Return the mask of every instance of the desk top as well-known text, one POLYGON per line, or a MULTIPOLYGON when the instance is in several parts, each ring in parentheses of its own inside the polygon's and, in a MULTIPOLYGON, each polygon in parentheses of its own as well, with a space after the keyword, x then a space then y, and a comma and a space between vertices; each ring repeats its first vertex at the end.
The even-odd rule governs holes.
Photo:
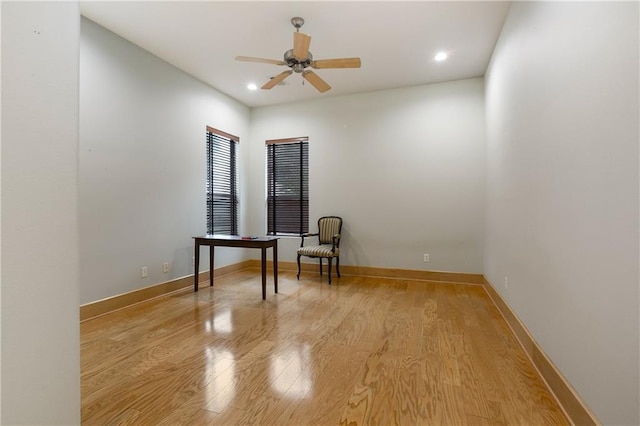
POLYGON ((279 237, 271 236, 246 237, 231 235, 224 235, 217 234, 213 235, 206 235, 193 237, 191 238, 202 240, 208 240, 224 242, 226 241, 231 242, 237 241, 254 242, 270 242, 279 239, 279 237))

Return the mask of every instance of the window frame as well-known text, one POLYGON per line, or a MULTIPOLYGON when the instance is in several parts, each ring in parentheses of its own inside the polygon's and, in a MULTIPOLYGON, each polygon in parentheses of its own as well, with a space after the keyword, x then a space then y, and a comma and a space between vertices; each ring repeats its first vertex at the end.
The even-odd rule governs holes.
POLYGON ((208 235, 216 234, 225 235, 239 235, 239 206, 237 154, 240 140, 239 137, 206 125, 206 160, 207 164, 205 189, 206 203, 206 227, 208 235), (216 230, 216 186, 228 186, 228 193, 222 193, 218 192, 218 197, 228 197, 228 209, 225 213, 225 219, 229 224, 222 229, 216 230), (219 150, 226 155, 226 148, 225 144, 228 144, 228 149, 229 163, 223 167, 220 174, 222 181, 216 181, 215 165, 214 158, 215 152, 219 150), (219 147, 212 146, 216 142, 220 143, 219 147), (230 179, 227 185, 224 179, 230 179))

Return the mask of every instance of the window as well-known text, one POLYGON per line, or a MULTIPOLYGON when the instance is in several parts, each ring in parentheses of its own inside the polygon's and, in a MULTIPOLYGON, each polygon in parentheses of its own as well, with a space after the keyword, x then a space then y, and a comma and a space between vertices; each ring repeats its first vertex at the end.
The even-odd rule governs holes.
POLYGON ((207 234, 215 234, 238 235, 238 201, 237 182, 236 153, 240 138, 207 126, 206 132, 207 142, 207 180, 206 184, 207 206, 207 234))
POLYGON ((309 168, 308 151, 308 137, 290 139, 272 140, 266 141, 267 181, 267 233, 271 235, 278 234, 294 234, 298 235, 308 232, 309 224, 309 183, 308 172, 309 168))

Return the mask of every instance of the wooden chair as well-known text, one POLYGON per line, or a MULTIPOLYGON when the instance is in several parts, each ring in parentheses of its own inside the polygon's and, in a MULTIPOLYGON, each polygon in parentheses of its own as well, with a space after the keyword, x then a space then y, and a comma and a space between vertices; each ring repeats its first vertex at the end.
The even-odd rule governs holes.
POLYGON ((297 256, 298 272, 297 277, 299 280, 300 272, 300 256, 306 256, 312 258, 318 258, 320 263, 320 275, 322 275, 322 259, 327 257, 328 263, 328 284, 331 284, 331 278, 332 260, 336 258, 336 272, 338 277, 340 277, 339 266, 339 247, 341 235, 342 219, 336 216, 325 216, 318 219, 318 233, 306 233, 301 236, 301 244, 297 251, 297 256), (308 246, 304 246, 305 238, 318 236, 318 245, 308 246))

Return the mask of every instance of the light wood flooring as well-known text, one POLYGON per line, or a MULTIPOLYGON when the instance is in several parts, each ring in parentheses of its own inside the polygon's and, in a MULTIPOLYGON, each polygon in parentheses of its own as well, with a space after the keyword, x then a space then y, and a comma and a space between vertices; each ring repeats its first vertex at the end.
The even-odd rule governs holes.
POLYGON ((488 425, 558 425, 569 424, 497 310, 481 286, 351 276, 334 279, 331 287, 317 274, 305 273, 298 282, 293 272, 281 271, 279 278, 279 294, 274 294, 271 278, 268 282, 266 301, 261 300, 259 269, 249 269, 217 278, 213 289, 202 282, 198 294, 188 290, 81 323, 81 361, 82 423, 88 425, 233 425, 240 424, 291 425, 488 425))

